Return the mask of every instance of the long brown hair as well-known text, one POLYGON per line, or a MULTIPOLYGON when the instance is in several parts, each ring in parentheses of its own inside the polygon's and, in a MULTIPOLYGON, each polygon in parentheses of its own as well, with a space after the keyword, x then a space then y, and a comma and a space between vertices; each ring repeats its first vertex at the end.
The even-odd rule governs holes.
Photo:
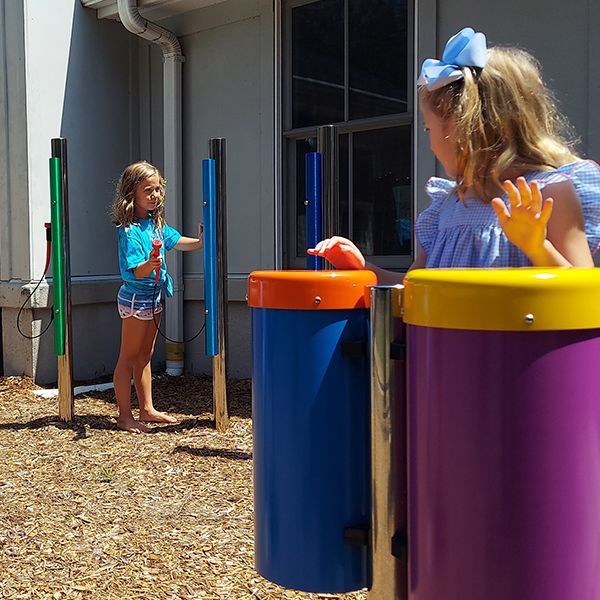
POLYGON ((501 179, 509 169, 523 175, 528 172, 555 168, 579 159, 574 150, 574 137, 567 121, 558 111, 552 94, 542 79, 540 65, 534 57, 521 49, 496 47, 488 50, 488 62, 482 70, 463 67, 464 78, 436 90, 420 89, 420 98, 434 113, 444 119, 453 119, 456 133, 457 179, 457 192, 462 199, 467 188, 473 189, 482 200, 488 201, 502 192, 501 179))
POLYGON ((134 196, 136 187, 140 182, 153 176, 158 174, 160 189, 160 197, 155 208, 152 212, 152 216, 156 226, 161 229, 165 223, 164 209, 165 191, 165 181, 157 167, 145 161, 140 161, 130 165, 124 170, 119 179, 116 186, 115 195, 111 209, 111 215, 112 223, 118 226, 129 226, 135 222, 135 213, 134 196))

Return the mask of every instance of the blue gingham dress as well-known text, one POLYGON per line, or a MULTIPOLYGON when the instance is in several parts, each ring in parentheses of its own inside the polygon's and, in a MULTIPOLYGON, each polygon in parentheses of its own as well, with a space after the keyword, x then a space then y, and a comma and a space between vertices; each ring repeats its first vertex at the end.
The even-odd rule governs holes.
MULTIPOLYGON (((461 202, 454 190, 455 182, 440 178, 431 178, 425 188, 432 201, 429 207, 422 212, 416 223, 416 237, 427 256, 426 268, 511 267, 531 266, 529 259, 515 246, 509 242, 502 230, 491 204, 477 199, 467 199, 461 202)), ((541 189, 549 184, 570 180, 574 186, 581 203, 588 242, 592 254, 596 253, 600 245, 600 168, 594 161, 581 160, 553 170, 530 173, 524 177, 529 183, 537 180, 541 189)), ((508 199, 505 193, 501 197, 508 206, 508 199)))

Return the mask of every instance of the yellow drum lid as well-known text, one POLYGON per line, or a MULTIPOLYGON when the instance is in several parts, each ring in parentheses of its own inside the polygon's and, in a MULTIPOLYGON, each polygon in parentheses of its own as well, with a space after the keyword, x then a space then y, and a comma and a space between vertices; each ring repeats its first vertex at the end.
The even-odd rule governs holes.
POLYGON ((600 328, 600 269, 588 268, 532 268, 505 269, 420 269, 409 272, 405 278, 401 312, 406 324, 449 329, 522 331, 537 330, 567 330, 600 328))

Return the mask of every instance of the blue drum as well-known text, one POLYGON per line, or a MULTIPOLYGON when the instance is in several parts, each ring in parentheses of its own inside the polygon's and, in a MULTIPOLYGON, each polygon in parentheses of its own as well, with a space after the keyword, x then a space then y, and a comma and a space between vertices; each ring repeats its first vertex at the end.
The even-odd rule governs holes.
POLYGON ((369 363, 367 355, 369 285, 376 284, 375 274, 368 271, 263 271, 250 274, 248 301, 252 311, 255 543, 257 571, 265 578, 282 586, 307 592, 342 593, 369 587, 366 535, 370 520, 369 416, 369 363))

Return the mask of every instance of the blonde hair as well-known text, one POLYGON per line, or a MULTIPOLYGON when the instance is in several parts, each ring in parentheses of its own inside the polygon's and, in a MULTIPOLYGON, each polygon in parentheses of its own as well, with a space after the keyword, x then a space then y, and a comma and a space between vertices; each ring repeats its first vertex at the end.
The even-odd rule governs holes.
POLYGON ((496 47, 488 50, 488 62, 483 69, 463 68, 464 78, 434 91, 420 88, 420 98, 434 113, 443 119, 452 119, 455 125, 457 166, 457 192, 462 199, 467 188, 472 188, 482 200, 489 200, 502 192, 501 178, 509 169, 517 171, 519 175, 538 170, 548 170, 578 160, 574 150, 574 138, 568 123, 559 113, 552 94, 543 81, 539 64, 533 56, 521 49, 496 47))
POLYGON ((115 195, 111 209, 111 217, 112 221, 117 227, 122 226, 128 226, 134 223, 136 219, 135 212, 134 196, 137 185, 141 182, 155 175, 158 175, 160 188, 160 196, 156 206, 152 212, 152 217, 157 227, 162 228, 165 224, 164 208, 165 190, 165 181, 157 167, 145 161, 140 161, 130 165, 124 170, 119 179, 116 186, 115 195))

